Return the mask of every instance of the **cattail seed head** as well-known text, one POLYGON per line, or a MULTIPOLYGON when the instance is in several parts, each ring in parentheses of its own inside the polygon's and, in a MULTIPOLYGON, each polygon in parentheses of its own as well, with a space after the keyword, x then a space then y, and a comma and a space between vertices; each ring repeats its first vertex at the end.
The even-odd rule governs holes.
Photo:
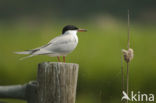
POLYGON ((134 56, 134 52, 133 49, 129 48, 128 50, 122 49, 123 57, 124 55, 124 60, 128 63, 132 60, 134 56))

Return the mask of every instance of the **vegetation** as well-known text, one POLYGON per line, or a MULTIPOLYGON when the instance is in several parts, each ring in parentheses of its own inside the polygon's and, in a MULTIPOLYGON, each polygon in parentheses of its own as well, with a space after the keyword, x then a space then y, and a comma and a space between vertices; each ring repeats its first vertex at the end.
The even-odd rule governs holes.
MULTIPOLYGON (((127 38, 127 22, 121 21, 114 19, 108 21, 101 19, 90 22, 89 21, 79 22, 70 22, 70 24, 74 24, 82 28, 88 29, 88 32, 78 34, 79 38, 79 42, 78 46, 74 52, 67 56, 67 62, 74 62, 80 64, 79 78, 78 82, 77 103, 119 103, 121 100, 121 59, 120 61, 121 53, 121 49, 126 47, 127 41, 125 38, 127 38)), ((17 22, 7 23, 1 23, 0 26, 0 85, 22 84, 28 81, 36 79, 37 66, 39 62, 50 61, 57 61, 57 59, 46 56, 39 56, 33 57, 19 62, 19 59, 23 56, 14 54, 12 52, 30 49, 40 46, 46 43, 56 36, 62 32, 60 31, 64 25, 69 24, 69 22, 52 21, 38 24, 29 20, 27 21, 22 20, 17 22)), ((156 62, 156 41, 156 30, 155 32, 156 25, 146 25, 132 22, 131 27, 131 33, 132 41, 131 46, 134 50, 135 54, 135 58, 133 60, 130 64, 130 67, 129 90, 140 91, 147 93, 156 93, 155 89, 156 85, 155 81, 156 77, 155 75, 156 69, 155 60, 156 62)), ((26 103, 23 101, 0 99, 3 101, 8 101, 8 103, 26 103)))

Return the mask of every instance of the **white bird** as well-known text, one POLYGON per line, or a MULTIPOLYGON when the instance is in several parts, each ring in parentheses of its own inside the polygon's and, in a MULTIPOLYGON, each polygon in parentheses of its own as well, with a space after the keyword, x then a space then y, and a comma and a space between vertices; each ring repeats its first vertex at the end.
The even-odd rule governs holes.
POLYGON ((27 50, 22 52, 14 52, 17 54, 29 54, 29 56, 24 57, 19 60, 21 60, 38 55, 47 55, 52 57, 56 57, 56 55, 58 60, 60 63, 60 56, 63 56, 63 60, 65 63, 65 56, 73 51, 76 47, 78 43, 77 31, 78 32, 83 32, 87 31, 84 29, 80 29, 75 26, 71 25, 68 25, 64 27, 62 31, 62 35, 58 36, 53 39, 47 44, 37 48, 31 50, 27 50))
POLYGON ((125 91, 121 92, 123 93, 123 96, 121 100, 122 102, 123 99, 130 100, 130 99, 126 93, 125 91))

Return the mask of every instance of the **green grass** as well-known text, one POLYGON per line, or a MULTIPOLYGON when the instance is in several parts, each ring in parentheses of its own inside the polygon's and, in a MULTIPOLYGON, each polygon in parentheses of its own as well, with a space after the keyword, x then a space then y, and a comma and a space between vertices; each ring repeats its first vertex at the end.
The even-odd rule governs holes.
MULTIPOLYGON (((121 63, 121 49, 126 48, 127 40, 127 25, 123 23, 115 23, 111 25, 107 26, 102 26, 97 24, 96 28, 95 25, 85 22, 86 23, 79 23, 79 25, 85 25, 88 32, 78 34, 79 38, 79 42, 78 46, 75 51, 67 56, 67 62, 72 62, 80 64, 80 70, 79 75, 78 86, 77 103, 98 103, 104 102, 111 103, 115 103, 120 102, 121 84, 121 75, 120 71, 121 63)), ((38 56, 34 57, 21 61, 17 60, 25 55, 19 55, 13 54, 13 52, 25 50, 34 48, 42 45, 46 43, 59 34, 61 27, 57 28, 54 24, 48 23, 41 26, 36 25, 36 26, 20 24, 10 25, 9 24, 5 25, 1 24, 0 33, 0 85, 21 84, 36 79, 37 65, 38 63, 46 61, 55 61, 58 59, 45 56, 38 56)), ((146 93, 156 93, 155 89, 156 85, 155 81, 156 77, 155 75, 156 69, 155 60, 156 62, 156 47, 155 49, 156 41, 156 30, 154 29, 156 26, 144 25, 144 26, 136 24, 131 26, 131 45, 134 50, 134 58, 130 65, 130 90, 143 91, 146 93)), ((25 103, 21 101, 6 100, 10 103, 25 103)))

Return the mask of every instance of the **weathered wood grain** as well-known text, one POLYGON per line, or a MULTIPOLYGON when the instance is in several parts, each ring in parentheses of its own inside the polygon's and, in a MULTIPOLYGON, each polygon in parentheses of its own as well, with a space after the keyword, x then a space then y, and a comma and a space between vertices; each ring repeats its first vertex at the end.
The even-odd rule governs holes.
POLYGON ((68 63, 64 63, 58 62, 60 63, 54 62, 47 62, 39 64, 37 80, 39 85, 38 86, 37 90, 38 94, 38 103, 75 103, 76 94, 76 90, 78 75, 78 69, 79 65, 78 64, 68 63))

